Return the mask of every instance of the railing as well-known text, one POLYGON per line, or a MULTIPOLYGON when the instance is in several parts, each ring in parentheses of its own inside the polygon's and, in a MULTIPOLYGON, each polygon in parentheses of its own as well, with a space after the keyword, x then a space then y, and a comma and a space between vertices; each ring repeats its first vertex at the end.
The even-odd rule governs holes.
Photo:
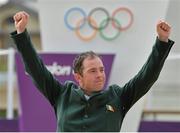
MULTIPOLYGON (((172 117, 171 120, 176 120, 177 115, 178 116, 177 120, 178 119, 180 115, 180 104, 175 103, 174 101, 177 96, 179 99, 178 95, 174 95, 180 92, 180 88, 179 84, 173 84, 173 87, 171 83, 168 87, 166 85, 168 84, 162 85, 164 84, 159 84, 158 86, 157 83, 154 87, 154 90, 151 89, 148 93, 147 98, 146 96, 146 101, 144 109, 142 115, 142 119, 146 119, 154 121, 158 120, 163 118, 163 120, 165 119, 169 119, 169 117, 166 118, 161 116, 168 116, 172 117), (158 106, 158 104, 154 105, 155 101, 154 99, 159 100, 161 99, 161 101, 163 97, 164 102, 168 102, 166 101, 171 100, 172 103, 171 106, 168 106, 169 103, 165 105, 161 106, 158 106), (174 91, 172 88, 170 91, 169 87, 171 88, 171 87, 175 89, 175 91, 174 93, 170 93, 170 94, 167 92, 174 91), (162 96, 157 95, 158 90, 161 95, 162 96), (156 99, 157 96, 160 99, 156 99), (159 89, 159 88, 163 88, 164 89, 159 89), (156 94, 156 97, 153 95, 156 94), (166 94, 165 97, 163 94, 166 94), (162 91, 164 92, 161 93, 161 90, 162 91), (168 97, 167 99, 165 98, 168 97), (165 88, 167 87, 167 89, 165 88), (169 91, 167 91, 168 89, 169 91), (177 91, 178 89, 179 91, 177 91), (160 116, 162 117, 159 117, 160 116)), ((170 54, 167 59, 167 62, 172 62, 179 61, 180 59, 180 54, 176 53, 170 53, 170 54)), ((159 105, 163 103, 159 102, 159 105)), ((177 71, 179 70, 175 70, 173 71, 177 71)), ((178 98, 176 101, 178 102, 178 98)))
MULTIPOLYGON (((144 109, 142 114, 142 118, 143 120, 147 118, 146 117, 151 115, 152 116, 151 121, 158 121, 158 116, 161 115, 167 115, 165 116, 170 115, 172 117, 174 114, 174 117, 176 117, 180 115, 180 110, 174 110, 168 109, 170 110, 164 109, 144 109)), ((176 119, 172 118, 173 119, 175 120, 176 119)), ((168 121, 170 121, 169 119, 168 121)))
POLYGON ((6 55, 8 56, 8 60, 7 67, 8 67, 7 71, 8 69, 7 74, 7 109, 6 118, 9 119, 13 119, 14 117, 13 102, 13 85, 14 81, 13 83, 14 77, 13 79, 14 75, 13 76, 14 72, 14 65, 15 67, 14 56, 15 52, 14 49, 10 48, 8 50, 4 50, 0 49, 0 56, 6 55))

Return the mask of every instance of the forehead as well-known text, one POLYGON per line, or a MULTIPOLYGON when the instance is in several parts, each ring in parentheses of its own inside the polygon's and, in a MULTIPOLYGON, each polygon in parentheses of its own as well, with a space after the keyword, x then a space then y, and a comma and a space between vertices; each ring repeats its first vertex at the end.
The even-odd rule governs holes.
POLYGON ((100 67, 104 67, 102 60, 98 57, 86 57, 88 58, 84 59, 83 63, 83 67, 86 68, 91 68, 100 67))

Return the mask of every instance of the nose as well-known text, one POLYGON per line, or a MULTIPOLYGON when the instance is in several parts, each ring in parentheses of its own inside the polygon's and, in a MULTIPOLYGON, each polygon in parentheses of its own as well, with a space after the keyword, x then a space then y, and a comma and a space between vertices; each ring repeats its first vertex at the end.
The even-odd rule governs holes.
POLYGON ((97 72, 97 77, 102 77, 103 73, 104 72, 98 71, 97 72))

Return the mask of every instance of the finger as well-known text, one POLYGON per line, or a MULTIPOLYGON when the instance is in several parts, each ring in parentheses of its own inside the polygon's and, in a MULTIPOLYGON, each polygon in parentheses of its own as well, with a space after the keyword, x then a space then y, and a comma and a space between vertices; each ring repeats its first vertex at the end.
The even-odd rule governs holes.
POLYGON ((29 14, 27 12, 23 11, 22 13, 27 17, 29 17, 29 14))
POLYGON ((29 14, 24 11, 22 11, 22 13, 25 19, 28 20, 29 18, 29 14))
POLYGON ((15 14, 14 17, 14 21, 17 21, 18 19, 18 14, 15 14))
POLYGON ((166 22, 162 21, 158 23, 158 28, 162 29, 160 30, 165 30, 166 31, 170 29, 170 25, 166 22))
POLYGON ((162 20, 159 20, 157 24, 157 29, 160 30, 163 22, 162 20))
POLYGON ((14 19, 16 21, 17 21, 21 20, 22 16, 23 15, 19 12, 20 13, 15 14, 14 19))
POLYGON ((164 23, 160 26, 162 30, 163 29, 165 31, 169 31, 170 30, 170 26, 166 23, 164 23))
POLYGON ((18 22, 24 20, 22 21, 26 20, 26 16, 23 12, 19 12, 16 16, 16 21, 18 22))

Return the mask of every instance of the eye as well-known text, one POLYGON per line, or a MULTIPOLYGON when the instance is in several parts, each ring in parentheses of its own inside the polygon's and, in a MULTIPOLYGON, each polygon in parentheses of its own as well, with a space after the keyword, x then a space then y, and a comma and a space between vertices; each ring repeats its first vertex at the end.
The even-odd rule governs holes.
POLYGON ((100 72, 104 72, 104 68, 102 68, 101 67, 100 72))
POLYGON ((92 70, 89 72, 94 72, 92 73, 96 72, 96 70, 92 70))

